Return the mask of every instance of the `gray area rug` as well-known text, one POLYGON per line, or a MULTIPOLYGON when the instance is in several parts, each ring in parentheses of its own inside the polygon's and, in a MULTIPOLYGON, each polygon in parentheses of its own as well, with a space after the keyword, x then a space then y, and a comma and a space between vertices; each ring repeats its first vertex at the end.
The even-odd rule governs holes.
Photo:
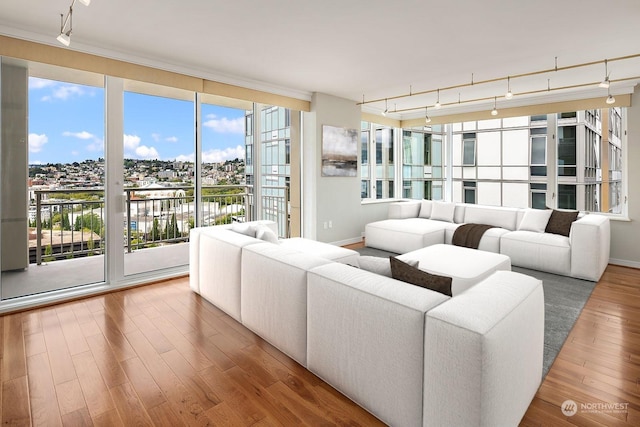
MULTIPOLYGON (((543 373, 544 378, 560 350, 586 302, 589 298, 597 282, 587 281, 513 266, 512 270, 542 280, 543 284, 545 303, 545 325, 543 373)), ((387 257, 391 255, 398 255, 386 251, 365 247, 357 250, 362 255, 368 256, 387 257)))

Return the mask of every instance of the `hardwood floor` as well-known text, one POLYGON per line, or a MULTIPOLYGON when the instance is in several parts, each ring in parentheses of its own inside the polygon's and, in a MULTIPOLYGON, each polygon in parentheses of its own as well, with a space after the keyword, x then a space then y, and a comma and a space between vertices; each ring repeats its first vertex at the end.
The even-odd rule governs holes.
POLYGON ((175 426, 184 425, 353 425, 368 426, 383 425, 377 419, 228 316, 192 292, 187 277, 63 304, 0 317, 0 381, 1 420, 3 425, 83 426, 88 425, 123 426, 141 425, 175 426))
MULTIPOLYGON (((355 425, 368 426, 383 425, 378 420, 212 305, 190 291, 187 277, 128 290, 0 317, 0 393, 1 417, 3 425, 167 425, 355 425)), ((522 421, 521 426, 593 426, 640 425, 640 270, 610 266, 596 288, 522 421), (577 413, 570 417, 563 415, 560 406, 569 399, 576 402, 577 413)))
POLYGON ((609 265, 584 308, 521 423, 521 426, 640 426, 640 270, 609 265), (565 416, 561 410, 561 405, 568 400, 575 401, 575 415, 565 416))

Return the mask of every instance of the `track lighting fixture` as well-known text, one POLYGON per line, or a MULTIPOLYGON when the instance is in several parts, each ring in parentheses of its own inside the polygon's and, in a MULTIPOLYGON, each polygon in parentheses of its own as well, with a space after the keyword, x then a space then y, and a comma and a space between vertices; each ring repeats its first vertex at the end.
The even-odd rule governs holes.
POLYGON ((386 100, 385 98, 385 109, 382 114, 384 115, 382 116, 386 116, 386 115, 388 112, 387 98, 386 100))
POLYGON ((494 106, 492 112, 491 110, 491 115, 494 116, 498 115, 498 112, 496 104, 497 102, 497 97, 494 97, 494 106))
POLYGON ((431 119, 428 114, 428 107, 425 107, 425 121, 426 123, 430 123, 431 121, 431 119))
POLYGON ((605 68, 605 77, 603 81, 599 84, 599 87, 608 89, 610 86, 610 82, 608 70, 608 63, 607 59, 604 60, 605 68))
MULTIPOLYGON (((59 35, 57 37, 58 41, 65 46, 69 46, 71 41, 70 37, 72 33, 72 25, 73 7, 76 2, 76 0, 72 0, 71 4, 67 13, 66 17, 61 13, 61 26, 59 35)), ((86 6, 90 6, 91 0, 77 0, 81 3, 86 6)))
MULTIPOLYGON (((440 92, 469 87, 483 84, 493 84, 499 81, 507 80, 507 92, 502 95, 506 100, 515 97, 545 94, 547 92, 573 90, 580 88, 594 87, 596 84, 607 89, 611 83, 608 67, 608 62, 614 62, 640 59, 640 53, 630 55, 614 57, 597 61, 558 66, 557 57, 554 67, 501 77, 491 78, 479 81, 475 81, 472 74, 470 83, 468 82, 432 89, 427 89, 420 91, 414 91, 411 85, 407 93, 367 100, 363 99, 356 105, 363 105, 385 101, 385 106, 389 99, 393 100, 426 95, 431 96, 435 91, 437 95, 436 102, 427 104, 436 109, 451 105, 456 105, 456 101, 442 104, 440 100, 440 92), (605 66, 605 73, 604 80, 600 82, 591 80, 587 82, 580 82, 565 86, 551 87, 550 79, 547 79, 547 86, 543 89, 522 90, 518 92, 513 92, 510 86, 511 78, 518 79, 535 76, 593 66, 603 62, 605 66)), ((463 102, 459 91, 457 104, 478 103, 489 101, 491 97, 480 97, 474 98, 468 95, 463 102)), ((398 109, 394 109, 393 113, 402 113, 421 110, 425 104, 398 109)), ((640 80, 640 75, 624 77, 620 76, 616 78, 616 82, 640 80)), ((614 103, 616 99, 612 96, 606 98, 609 102, 614 103)), ((497 116, 497 106, 494 113, 497 116)), ((495 103, 497 97, 494 97, 494 105, 495 103)))
POLYGON ((608 97, 607 97, 605 102, 610 105, 615 103, 616 101, 614 96, 610 94, 610 91, 608 87, 608 97))
POLYGON ((506 94, 505 93, 505 98, 507 99, 511 99, 513 96, 513 94, 510 88, 510 77, 509 75, 507 79, 508 85, 508 90, 506 94))

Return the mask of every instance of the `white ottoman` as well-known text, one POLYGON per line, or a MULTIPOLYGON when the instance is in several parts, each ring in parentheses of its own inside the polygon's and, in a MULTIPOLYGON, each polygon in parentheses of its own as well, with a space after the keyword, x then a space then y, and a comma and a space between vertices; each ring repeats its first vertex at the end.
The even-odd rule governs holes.
POLYGON ((280 240, 280 246, 290 249, 296 250, 303 253, 310 254, 330 260, 346 264, 357 265, 358 261, 359 253, 353 250, 322 242, 303 238, 289 238, 280 240))
POLYGON ((411 260, 419 262, 419 268, 430 273, 445 276, 452 278, 452 295, 455 296, 465 291, 497 271, 502 270, 511 271, 511 262, 509 257, 505 255, 482 251, 453 245, 437 244, 400 255, 396 258, 405 261, 411 260))

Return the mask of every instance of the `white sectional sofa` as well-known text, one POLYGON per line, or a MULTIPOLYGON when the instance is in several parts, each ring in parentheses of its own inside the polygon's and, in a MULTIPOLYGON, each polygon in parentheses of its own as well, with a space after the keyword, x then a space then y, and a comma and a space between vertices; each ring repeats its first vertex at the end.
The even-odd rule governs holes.
POLYGON ((592 214, 583 215, 573 222, 568 236, 544 232, 544 223, 540 229, 529 219, 542 212, 529 209, 508 208, 456 203, 433 202, 429 200, 410 200, 391 203, 389 207, 388 219, 370 223, 365 226, 365 245, 401 254, 435 244, 451 244, 455 230, 463 223, 485 224, 495 226, 487 231, 482 238, 478 249, 510 256, 512 265, 594 281, 598 281, 609 262, 610 240, 610 225, 607 216, 592 214))
MULTIPOLYGON (((451 297, 304 251, 306 247, 318 247, 315 243, 309 246, 297 242, 294 249, 285 243, 269 243, 220 227, 191 229, 190 256, 190 287, 389 425, 402 426, 474 425, 481 426, 516 425, 525 413, 541 382, 544 332, 544 303, 542 283, 535 278, 508 271, 499 271, 460 295, 451 297)), ((354 259, 332 253, 333 258, 351 263, 354 259)))

